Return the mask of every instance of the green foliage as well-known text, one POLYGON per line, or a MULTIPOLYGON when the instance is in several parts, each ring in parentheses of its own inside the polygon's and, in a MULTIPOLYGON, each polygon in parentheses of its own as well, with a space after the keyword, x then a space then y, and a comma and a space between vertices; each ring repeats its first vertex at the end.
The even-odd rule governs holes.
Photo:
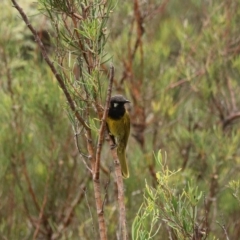
POLYGON ((239 180, 237 181, 233 180, 229 182, 228 187, 232 190, 232 194, 236 199, 240 205, 240 193, 239 195, 240 188, 240 184, 239 180))
POLYGON ((90 1, 81 2, 75 1, 71 2, 73 8, 69 7, 70 2, 63 2, 48 0, 42 0, 38 2, 40 11, 48 17, 50 22, 51 22, 54 33, 51 39, 57 50, 60 53, 56 62, 69 90, 78 103, 80 112, 85 112, 86 103, 102 98, 102 89, 105 90, 107 83, 106 78, 101 71, 101 64, 102 64, 110 59, 104 49, 108 36, 107 24, 112 7, 113 2, 109 0, 107 4, 102 4, 100 0, 93 3, 90 1), (66 14, 65 18, 61 17, 66 14))
POLYGON ((178 239, 194 239, 198 235, 204 235, 204 233, 200 233, 200 226, 197 222, 197 206, 199 205, 199 201, 202 197, 202 192, 198 190, 195 184, 191 183, 191 181, 186 182, 183 187, 181 182, 177 184, 176 179, 179 181, 181 170, 171 171, 168 169, 166 155, 163 161, 161 152, 159 150, 156 160, 160 166, 160 170, 157 174, 157 187, 153 187, 146 183, 145 198, 144 202, 139 211, 132 225, 132 239, 158 239, 160 234, 163 238, 164 234, 162 231, 162 225, 166 224, 169 228, 168 229, 170 235, 173 234, 178 239), (181 191, 177 190, 182 187, 181 191))

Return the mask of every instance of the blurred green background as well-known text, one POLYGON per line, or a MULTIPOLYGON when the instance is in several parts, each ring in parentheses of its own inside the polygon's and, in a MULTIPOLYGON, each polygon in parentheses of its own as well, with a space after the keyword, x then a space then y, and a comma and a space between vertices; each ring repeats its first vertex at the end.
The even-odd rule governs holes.
MULTIPOLYGON (((160 166, 153 155, 160 150, 168 155, 163 164, 172 170, 182 170, 171 177, 170 183, 176 196, 191 182, 192 186, 202 192, 202 196, 198 203, 196 222, 199 229, 203 229, 205 239, 240 239, 240 202, 239 187, 240 165, 240 133, 239 129, 240 107, 240 35, 239 29, 240 19, 240 1, 181 0, 150 0, 148 1, 117 1, 108 24, 109 37, 105 48, 115 68, 115 75, 113 92, 125 95, 131 102, 129 107, 132 123, 131 133, 127 153, 131 177, 125 181, 125 194, 129 234, 140 207, 146 198, 144 194, 146 183, 153 188, 157 188, 156 172, 160 171, 160 166)), ((53 75, 44 61, 29 31, 13 7, 10 1, 2 0, 0 14, 0 180, 0 239, 98 239, 98 232, 92 183, 87 170, 76 147, 74 133, 68 117, 67 103, 53 75), (44 220, 38 229, 38 222, 40 217, 44 220)), ((116 188, 112 172, 110 179, 102 172, 101 177, 102 192, 105 197, 105 213, 108 230, 109 239, 117 239, 118 220, 116 188)), ((52 30, 47 18, 38 12, 38 5, 26 0, 19 2, 41 36, 54 61, 55 50, 45 33, 52 30)), ((170 230, 159 216, 158 233, 150 239, 169 239, 170 230)), ((108 144, 105 143, 102 156, 102 167, 113 169, 113 164, 108 144)), ((179 239, 172 232, 172 239, 179 239)), ((104 67, 109 68, 109 62, 104 67)))

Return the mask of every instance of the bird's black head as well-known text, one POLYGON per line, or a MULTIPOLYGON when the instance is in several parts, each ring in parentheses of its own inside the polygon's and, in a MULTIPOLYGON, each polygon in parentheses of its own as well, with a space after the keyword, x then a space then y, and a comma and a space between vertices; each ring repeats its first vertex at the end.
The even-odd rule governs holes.
POLYGON ((125 109, 124 104, 126 103, 130 103, 130 101, 126 99, 121 95, 116 95, 112 97, 111 96, 110 102, 110 106, 108 116, 112 118, 113 119, 119 119, 124 115, 126 110, 125 109))

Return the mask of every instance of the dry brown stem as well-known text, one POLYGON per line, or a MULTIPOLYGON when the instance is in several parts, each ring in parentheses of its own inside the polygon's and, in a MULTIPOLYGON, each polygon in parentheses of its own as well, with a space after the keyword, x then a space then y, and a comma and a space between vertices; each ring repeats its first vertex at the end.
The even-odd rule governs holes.
MULTIPOLYGON (((115 177, 117 185, 118 202, 119 208, 120 225, 121 237, 120 239, 124 240, 128 240, 128 236, 126 220, 126 210, 124 200, 124 185, 122 176, 120 163, 117 154, 117 148, 112 148, 111 151, 114 162, 115 168, 115 177)), ((114 145, 112 138, 109 138, 110 142, 109 140, 110 147, 114 145)))

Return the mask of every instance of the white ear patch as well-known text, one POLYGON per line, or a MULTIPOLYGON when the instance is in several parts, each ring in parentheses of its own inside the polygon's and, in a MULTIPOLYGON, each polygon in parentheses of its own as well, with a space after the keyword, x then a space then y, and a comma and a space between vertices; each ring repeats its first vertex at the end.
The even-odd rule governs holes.
POLYGON ((118 105, 118 103, 115 103, 113 104, 114 106, 115 109, 118 105))

